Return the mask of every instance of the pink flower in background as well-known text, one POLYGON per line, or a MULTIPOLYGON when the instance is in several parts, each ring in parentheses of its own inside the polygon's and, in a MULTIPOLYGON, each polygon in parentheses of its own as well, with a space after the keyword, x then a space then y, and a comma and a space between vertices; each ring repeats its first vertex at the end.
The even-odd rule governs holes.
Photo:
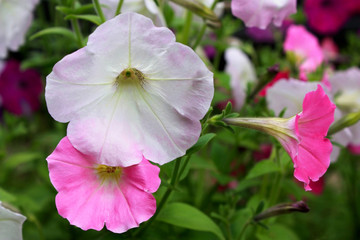
POLYGON ((22 44, 24 43, 25 39, 25 35, 32 22, 33 18, 33 10, 40 0, 28 0, 24 1, 20 0, 6 0, 4 1, 0 1, 0 59, 5 58, 7 54, 8 49, 12 51, 17 51, 22 44))
POLYGON ((40 75, 36 71, 32 69, 28 69, 23 71, 20 68, 20 63, 14 60, 9 60, 4 66, 2 72, 0 72, 0 97, 3 107, 10 112, 17 115, 29 114, 39 109, 40 105, 40 96, 43 90, 42 81, 40 75))
POLYGON ((306 94, 302 106, 302 111, 294 116, 286 119, 280 118, 230 118, 224 120, 229 124, 252 128, 265 132, 275 137, 282 145, 292 159, 295 169, 294 174, 295 178, 304 183, 305 190, 311 190, 310 181, 316 182, 326 171, 330 163, 330 155, 332 151, 332 145, 329 139, 325 138, 330 125, 334 119, 335 106, 319 84, 316 91, 312 91, 306 94))
POLYGON ((323 52, 324 59, 327 61, 331 61, 336 59, 337 58, 339 54, 339 50, 336 44, 332 38, 326 37, 328 38, 324 38, 321 43, 321 47, 323 52))
POLYGON ((48 75, 45 95, 49 113, 59 122, 69 122, 67 135, 74 147, 85 154, 98 155, 100 163, 111 166, 129 166, 141 162, 143 157, 157 163, 163 164, 183 155, 198 140, 201 130, 201 125, 199 120, 203 118, 210 106, 214 91, 213 84, 213 74, 191 48, 182 44, 175 42, 175 36, 169 29, 161 27, 155 27, 150 19, 135 13, 124 13, 106 22, 97 28, 89 37, 87 46, 65 57, 55 65, 52 72, 48 75))
POLYGON ((322 34, 332 34, 337 32, 348 19, 351 15, 353 10, 353 4, 354 0, 306 0, 304 6, 305 14, 307 15, 309 24, 311 28, 318 32, 322 34))
POLYGON ((229 47, 225 52, 225 59, 226 63, 225 70, 231 77, 230 82, 233 97, 234 101, 234 110, 240 110, 244 103, 246 95, 247 84, 251 82, 256 82, 257 80, 254 67, 249 59, 246 54, 236 47, 229 47))
POLYGON ((321 47, 317 38, 305 29, 304 26, 291 25, 287 31, 286 38, 284 44, 284 49, 286 52, 290 52, 294 53, 298 60, 300 71, 306 73, 314 71, 321 65, 324 59, 323 53, 321 47))
POLYGON ((358 155, 360 155, 360 145, 354 145, 350 144, 348 147, 349 151, 353 154, 358 155))
POLYGON ((0 240, 21 240, 23 239, 22 234, 22 230, 23 224, 26 219, 26 217, 18 213, 12 211, 4 206, 4 205, 0 200, 0 240))
POLYGON ((288 16, 296 12, 296 0, 282 0, 278 1, 270 0, 231 0, 231 6, 232 14, 237 17, 244 21, 244 22, 247 27, 257 27, 263 29, 265 29, 272 21, 276 26, 280 27, 284 19, 288 16))
POLYGON ((47 158, 51 181, 58 192, 56 199, 56 204, 59 214, 63 217, 68 219, 70 223, 79 227, 84 230, 93 229, 100 231, 105 225, 107 229, 116 233, 121 233, 126 231, 131 228, 138 227, 140 223, 148 220, 156 212, 156 199, 150 194, 157 190, 160 184, 159 172, 159 168, 151 164, 144 158, 139 164, 124 168, 117 166, 108 166, 100 164, 97 160, 98 155, 85 155, 76 150, 71 144, 66 136, 61 140, 59 144, 52 154, 47 158))

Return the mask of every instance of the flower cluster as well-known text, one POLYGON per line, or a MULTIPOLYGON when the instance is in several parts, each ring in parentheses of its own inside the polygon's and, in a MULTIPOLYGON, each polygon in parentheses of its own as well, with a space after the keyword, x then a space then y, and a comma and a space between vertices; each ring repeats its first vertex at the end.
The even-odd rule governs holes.
POLYGON ((56 203, 59 213, 73 224, 85 229, 101 229, 105 223, 109 230, 119 233, 131 228, 148 219, 154 214, 156 207, 155 201, 150 193, 156 191, 160 183, 159 168, 150 164, 147 160, 161 164, 166 163, 185 154, 186 150, 196 142, 199 137, 201 129, 200 120, 208 110, 213 94, 213 79, 212 74, 196 54, 187 46, 175 42, 174 34, 167 28, 155 27, 150 19, 135 13, 124 13, 102 24, 89 37, 87 46, 67 56, 57 63, 47 78, 46 99, 49 112, 59 122, 70 122, 68 126, 67 138, 63 139, 53 153, 48 158, 51 179, 58 192, 56 203))

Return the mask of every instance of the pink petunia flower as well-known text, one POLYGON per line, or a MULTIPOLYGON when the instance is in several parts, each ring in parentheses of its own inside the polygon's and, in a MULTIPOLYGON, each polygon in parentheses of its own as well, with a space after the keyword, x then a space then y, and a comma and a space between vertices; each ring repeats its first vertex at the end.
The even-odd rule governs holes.
POLYGON ((280 27, 284 19, 291 14, 296 13, 296 0, 282 0, 278 1, 268 0, 232 0, 231 5, 232 14, 237 17, 243 20, 247 27, 257 27, 263 29, 265 29, 272 21, 276 26, 280 27))
POLYGON ((139 164, 124 168, 116 166, 109 166, 101 164, 97 161, 98 156, 94 155, 86 155, 79 152, 72 146, 67 137, 61 140, 59 144, 52 154, 47 158, 51 181, 58 192, 56 199, 56 204, 59 214, 63 217, 68 219, 70 223, 79 227, 84 230, 93 229, 100 231, 105 225, 107 229, 116 233, 121 233, 126 231, 131 228, 138 227, 140 223, 148 220, 156 212, 156 199, 150 194, 157 190, 160 184, 159 172, 159 168, 151 164, 144 158, 139 164))
POLYGON ((354 0, 306 0, 304 6, 305 13, 307 16, 310 27, 319 33, 324 34, 332 34, 337 32, 348 19, 351 15, 353 10, 353 4, 354 0))
POLYGON ((89 37, 87 46, 65 57, 55 65, 52 72, 48 75, 45 96, 49 112, 55 120, 62 122, 69 122, 67 135, 74 147, 83 153, 92 155, 98 154, 100 163, 111 166, 129 166, 141 162, 143 157, 156 163, 163 164, 185 154, 186 150, 198 140, 201 130, 201 125, 199 120, 203 118, 210 106, 214 91, 213 82, 213 74, 191 48, 182 44, 175 42, 175 36, 169 29, 162 27, 155 27, 150 19, 135 13, 125 13, 117 16, 99 26, 89 37))
POLYGON ((20 63, 14 60, 9 60, 5 65, 2 72, 0 72, 0 96, 3 107, 10 112, 17 115, 27 115, 39 109, 40 105, 40 96, 43 90, 42 81, 40 75, 36 71, 32 69, 28 69, 23 72, 20 68, 20 63))
POLYGON ((311 190, 310 181, 316 182, 326 171, 330 163, 330 155, 332 151, 332 144, 326 137, 328 129, 334 118, 335 105, 334 105, 319 84, 317 90, 307 93, 304 99, 302 106, 303 111, 290 118, 285 119, 281 118, 232 118, 224 120, 230 124, 256 129, 267 133, 275 137, 281 143, 292 159, 295 168, 294 175, 298 180, 304 183, 305 190, 311 190))
POLYGON ((301 72, 306 73, 314 71, 321 65, 324 59, 323 53, 321 47, 317 38, 305 29, 304 26, 291 25, 287 31, 286 38, 284 44, 284 49, 286 52, 290 52, 294 53, 298 60, 299 67, 301 72))

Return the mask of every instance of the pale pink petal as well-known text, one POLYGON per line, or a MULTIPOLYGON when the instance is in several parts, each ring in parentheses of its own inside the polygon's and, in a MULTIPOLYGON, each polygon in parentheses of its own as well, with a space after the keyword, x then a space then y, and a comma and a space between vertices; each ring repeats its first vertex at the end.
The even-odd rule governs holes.
POLYGON ((286 38, 284 44, 284 50, 294 52, 301 59, 300 70, 307 72, 311 72, 315 70, 319 66, 320 66, 324 59, 322 50, 318 40, 316 37, 306 30, 304 26, 291 25, 287 31, 286 38))
POLYGON ((254 0, 250 1, 246 0, 232 0, 231 4, 231 8, 233 15, 243 20, 247 27, 257 27, 263 29, 265 29, 272 21, 275 25, 280 27, 284 19, 291 14, 296 13, 296 0, 282 0, 278 1, 268 0, 254 0))
POLYGON ((90 229, 101 230, 105 224, 108 229, 117 233, 121 233, 138 226, 141 222, 148 220, 156 211, 156 200, 150 193, 157 190, 160 184, 159 173, 159 168, 150 164, 145 158, 140 164, 127 168, 123 168, 123 172, 118 181, 114 179, 110 179, 104 182, 97 175, 96 169, 97 165, 97 155, 84 155, 71 146, 69 140, 65 137, 59 144, 53 153, 47 158, 49 166, 50 178, 58 192, 56 199, 56 205, 60 215, 68 219, 70 223, 86 230, 90 229))

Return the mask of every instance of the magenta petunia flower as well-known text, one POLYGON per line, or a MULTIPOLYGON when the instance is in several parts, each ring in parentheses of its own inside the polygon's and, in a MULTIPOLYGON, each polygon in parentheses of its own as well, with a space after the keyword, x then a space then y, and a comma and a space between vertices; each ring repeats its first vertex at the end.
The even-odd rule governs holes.
POLYGON ((263 29, 265 29, 272 21, 276 26, 280 27, 284 19, 291 14, 296 13, 296 0, 282 0, 278 1, 270 0, 231 0, 231 8, 233 15, 243 20, 247 27, 257 27, 263 29))
POLYGON ((300 72, 304 72, 306 73, 314 71, 317 67, 321 65, 324 59, 323 53, 321 47, 317 38, 305 29, 304 26, 291 25, 288 29, 283 47, 286 52, 290 52, 294 53, 298 60, 300 67, 300 72))
POLYGON ((156 199, 150 194, 157 190, 160 184, 159 172, 159 168, 151 164, 144 158, 139 164, 124 168, 117 166, 107 166, 99 163, 96 155, 85 155, 76 150, 71 144, 66 136, 61 140, 59 144, 52 154, 47 158, 51 181, 58 192, 56 199, 56 204, 59 214, 63 217, 68 219, 70 223, 79 227, 84 230, 93 229, 100 231, 105 225, 107 229, 116 233, 121 233, 126 231, 131 228, 138 227, 140 223, 148 220, 156 212, 156 199))
POLYGON ((336 33, 341 27, 348 19, 351 15, 353 10, 353 4, 354 0, 306 0, 304 6, 305 14, 307 15, 309 24, 311 28, 318 32, 322 34, 329 34, 336 33))
POLYGON ((330 155, 332 151, 332 145, 329 139, 325 138, 327 134, 328 129, 334 118, 335 105, 334 105, 319 84, 317 90, 307 93, 304 99, 301 112, 290 118, 285 119, 281 118, 232 118, 224 120, 230 124, 252 128, 262 131, 274 136, 282 145, 291 157, 294 164, 294 176, 300 181, 304 183, 305 190, 311 190, 310 181, 316 182, 326 171, 330 163, 330 155))
POLYGON ((201 125, 199 121, 206 113, 210 105, 213 95, 213 75, 202 61, 191 48, 176 42, 174 34, 167 28, 154 26, 150 19, 135 13, 124 13, 106 22, 97 28, 89 37, 87 46, 65 57, 55 65, 52 72, 48 75, 45 96, 49 112, 57 121, 64 122, 70 121, 67 134, 70 141, 76 149, 86 154, 98 154, 100 163, 111 166, 128 166, 139 163, 144 157, 151 161, 163 164, 185 154, 186 150, 198 140, 201 130, 201 125))
POLYGON ((23 72, 20 68, 20 63, 14 60, 9 60, 5 65, 2 72, 0 74, 0 98, 2 103, 2 107, 8 111, 14 114, 18 115, 29 114, 39 109, 40 105, 40 96, 42 92, 43 88, 42 81, 40 75, 36 71, 32 69, 28 69, 23 72))

